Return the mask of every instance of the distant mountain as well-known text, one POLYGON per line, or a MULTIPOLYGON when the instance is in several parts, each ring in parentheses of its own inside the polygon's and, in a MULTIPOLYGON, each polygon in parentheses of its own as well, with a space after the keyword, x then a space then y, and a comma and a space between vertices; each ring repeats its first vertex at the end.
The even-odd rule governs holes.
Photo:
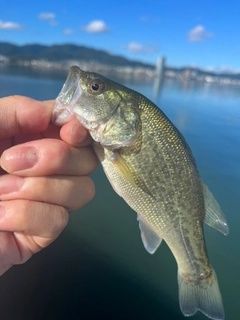
MULTIPOLYGON (((124 57, 110 54, 105 51, 72 44, 55 45, 49 46, 36 44, 32 44, 20 46, 10 43, 0 42, 0 65, 17 65, 30 67, 49 68, 55 67, 61 69, 68 68, 74 63, 79 64, 79 63, 88 69, 95 71, 113 72, 113 70, 130 75, 149 77, 156 77, 155 67, 154 65, 136 61, 129 60, 124 57)), ((173 68, 174 67, 165 66, 163 70, 165 77, 175 79, 182 81, 192 81, 212 83, 228 85, 240 85, 240 73, 221 73, 213 72, 191 67, 173 68)))
POLYGON ((121 66, 141 67, 154 68, 154 66, 150 64, 146 64, 141 62, 129 60, 121 56, 113 55, 108 54, 106 51, 101 50, 97 50, 83 46, 79 46, 71 44, 57 45, 48 46, 36 44, 33 44, 20 46, 8 43, 0 42, 0 54, 9 58, 9 62, 12 63, 18 60, 39 60, 41 59, 56 62, 66 60, 80 60, 88 62, 89 61, 97 61, 102 64, 105 64, 117 66, 123 67, 121 66))

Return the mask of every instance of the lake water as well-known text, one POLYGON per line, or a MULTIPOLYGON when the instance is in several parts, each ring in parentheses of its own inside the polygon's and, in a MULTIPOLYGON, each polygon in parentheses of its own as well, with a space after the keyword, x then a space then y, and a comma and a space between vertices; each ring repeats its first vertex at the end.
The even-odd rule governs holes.
MULTIPOLYGON (((0 278, 0 318, 4 320, 21 319, 93 319, 101 317, 105 319, 185 319, 179 310, 177 286, 177 270, 175 260, 164 242, 153 256, 148 254, 142 245, 135 213, 114 193, 100 167, 92 176, 96 186, 96 195, 93 201, 79 211, 71 213, 69 225, 55 242, 23 265, 14 267, 0 278)), ((171 82, 167 81, 158 97, 154 94, 153 83, 124 79, 124 84, 144 94, 156 103, 182 132, 193 151, 201 176, 220 204, 227 218, 230 228, 230 234, 226 237, 210 227, 205 228, 207 247, 211 262, 217 274, 223 298, 227 320, 240 320, 239 290, 240 286, 240 255, 239 251, 240 243, 239 229, 240 221, 240 88, 217 86, 202 84, 171 82)), ((25 95, 41 100, 52 99, 57 96, 65 80, 65 75, 28 72, 24 69, 12 70, 0 69, 0 97, 15 94, 25 95)), ((199 312, 193 319, 208 319, 199 312)))

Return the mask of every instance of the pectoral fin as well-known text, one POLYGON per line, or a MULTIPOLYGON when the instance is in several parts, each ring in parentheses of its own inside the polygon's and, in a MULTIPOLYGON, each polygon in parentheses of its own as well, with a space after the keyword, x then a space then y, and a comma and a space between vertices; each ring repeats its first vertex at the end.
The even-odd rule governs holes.
POLYGON ((151 254, 155 253, 155 252, 161 243, 162 239, 147 225, 139 215, 137 215, 137 219, 139 222, 139 227, 141 232, 141 236, 144 246, 149 253, 151 254))
POLYGON ((223 213, 219 205, 214 197, 206 185, 202 181, 205 206, 205 218, 204 222, 210 226, 216 229, 225 235, 229 234, 229 228, 227 222, 223 213))
POLYGON ((122 157, 118 154, 114 160, 112 162, 114 165, 121 173, 129 183, 135 187, 137 187, 136 183, 134 179, 133 175, 128 166, 122 157))
POLYGON ((131 185, 137 188, 137 187, 141 189, 150 196, 155 199, 155 198, 147 187, 143 180, 141 178, 134 170, 129 164, 127 164, 123 157, 116 151, 112 151, 107 149, 105 149, 105 155, 112 163, 124 177, 131 185))

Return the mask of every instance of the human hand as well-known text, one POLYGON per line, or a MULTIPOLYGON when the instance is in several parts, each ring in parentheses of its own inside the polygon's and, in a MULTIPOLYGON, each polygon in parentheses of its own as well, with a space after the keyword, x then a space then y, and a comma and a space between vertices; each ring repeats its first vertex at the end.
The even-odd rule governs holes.
POLYGON ((54 241, 68 223, 68 212, 83 206, 94 197, 94 184, 88 176, 98 166, 98 161, 90 145, 91 139, 87 131, 77 120, 73 120, 61 128, 49 125, 55 101, 40 102, 29 98, 18 96, 12 96, 0 99, 0 188, 0 276, 13 265, 24 263, 34 254, 54 241))

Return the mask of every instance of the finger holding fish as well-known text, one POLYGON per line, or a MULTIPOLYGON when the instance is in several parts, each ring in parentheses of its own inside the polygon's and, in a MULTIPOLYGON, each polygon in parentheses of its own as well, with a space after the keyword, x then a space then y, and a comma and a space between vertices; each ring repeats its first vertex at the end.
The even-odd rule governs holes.
POLYGON ((50 124, 52 110, 54 106, 54 101, 41 102, 25 97, 15 96, 0 99, 0 121, 2 129, 0 133, 0 153, 1 157, 0 180, 0 241, 1 245, 0 260, 0 275, 7 271, 12 265, 24 263, 34 254, 54 241, 68 224, 69 212, 85 205, 94 195, 94 186, 92 180, 87 176, 98 166, 98 161, 89 144, 91 140, 87 131, 80 123, 72 121, 61 128, 50 124))
MULTIPOLYGON (((10 174, 0 175, 0 200, 4 201, 8 200, 19 199, 42 201, 64 206, 68 211, 72 211, 84 205, 93 198, 95 191, 93 181, 87 176, 95 170, 98 165, 98 161, 96 156, 90 146, 82 147, 78 148, 72 147, 63 141, 55 139, 41 139, 35 141, 27 142, 10 148, 3 152, 1 159, 1 167, 10 174)), ((63 137, 75 125, 69 124, 67 130, 63 133, 63 137)), ((79 138, 79 133, 72 133, 75 138, 79 138)), ((80 143, 88 143, 85 138, 80 143)), ((80 131, 82 127, 80 124, 80 131)))
POLYGON ((70 122, 65 124, 60 130, 60 135, 61 139, 70 145, 74 147, 82 147, 90 145, 92 141, 92 139, 89 133, 83 125, 74 117, 74 119, 70 122))
POLYGON ((89 146, 79 148, 75 148, 60 140, 54 139, 42 139, 14 146, 4 151, 1 157, 1 166, 6 172, 23 176, 44 176, 56 174, 61 175, 87 175, 94 171, 98 165, 98 161, 91 147, 89 146))

